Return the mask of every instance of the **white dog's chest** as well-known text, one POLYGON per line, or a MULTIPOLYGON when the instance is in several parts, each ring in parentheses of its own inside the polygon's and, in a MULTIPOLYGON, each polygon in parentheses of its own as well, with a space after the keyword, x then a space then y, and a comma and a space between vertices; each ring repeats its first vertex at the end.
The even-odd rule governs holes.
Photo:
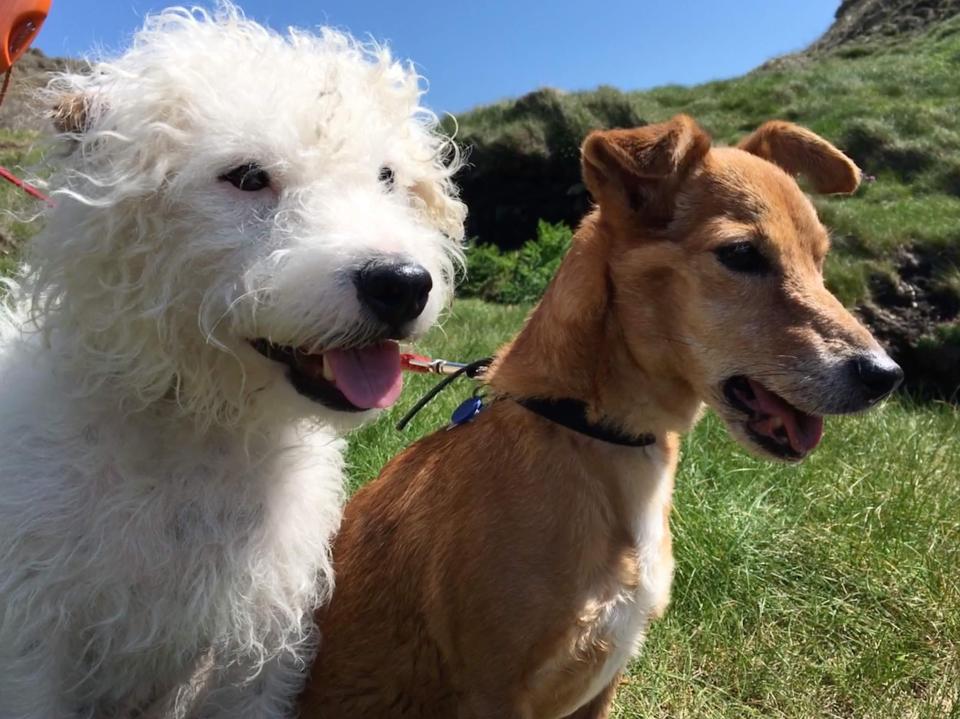
MULTIPOLYGON (((309 611, 329 585, 329 539, 338 524, 341 502, 341 442, 324 433, 307 436, 283 436, 251 458, 247 446, 177 437, 177 451, 154 450, 149 435, 132 417, 125 424, 107 425, 84 440, 87 448, 120 437, 123 450, 98 453, 103 458, 85 473, 49 470, 48 495, 71 497, 68 516, 38 512, 17 518, 0 513, 0 544, 21 549, 24 558, 9 554, 14 572, 34 556, 63 557, 45 573, 26 575, 7 596, 10 615, 23 614, 15 637, 34 637, 67 663, 71 674, 62 681, 80 686, 98 701, 134 706, 162 695, 183 679, 191 662, 213 646, 230 650, 234 658, 269 656, 309 630, 309 611), (33 544, 15 543, 1 530, 17 526, 24 535, 37 537, 33 544), (30 592, 58 610, 42 616, 25 598, 30 592), (73 531, 69 552, 58 551, 60 535, 73 531), (71 517, 83 522, 70 530, 71 517)), ((20 487, 0 479, 9 497, 20 487)))

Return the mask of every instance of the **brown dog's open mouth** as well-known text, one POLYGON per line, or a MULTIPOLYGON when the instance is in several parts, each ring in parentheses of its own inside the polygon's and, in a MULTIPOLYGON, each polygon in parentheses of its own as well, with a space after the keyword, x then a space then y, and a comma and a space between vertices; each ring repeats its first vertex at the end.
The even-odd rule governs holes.
POLYGON ((331 349, 324 352, 309 353, 301 348, 279 345, 264 339, 250 340, 254 349, 266 358, 287 365, 289 381, 299 393, 332 409, 351 412, 388 407, 395 402, 402 388, 402 381, 399 348, 397 342, 387 341, 351 349, 331 349))
POLYGON ((823 417, 806 413, 793 406, 782 397, 768 389, 758 382, 742 375, 732 377, 724 383, 723 390, 727 401, 736 409, 748 415, 745 425, 753 440, 773 455, 786 459, 802 459, 819 444, 823 431, 823 417))

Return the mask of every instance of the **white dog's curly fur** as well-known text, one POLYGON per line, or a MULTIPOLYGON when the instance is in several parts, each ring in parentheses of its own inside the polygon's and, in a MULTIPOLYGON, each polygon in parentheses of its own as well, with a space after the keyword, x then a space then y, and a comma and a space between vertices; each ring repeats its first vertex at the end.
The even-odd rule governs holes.
POLYGON ((407 257, 429 270, 435 283, 424 312, 407 328, 413 336, 431 326, 448 300, 465 217, 450 179, 458 164, 456 149, 437 130, 436 118, 419 106, 419 77, 380 46, 363 45, 336 31, 274 33, 244 18, 235 7, 223 3, 214 11, 172 9, 150 18, 124 55, 95 63, 89 73, 60 75, 48 91, 73 111, 52 184, 57 199, 12 291, 14 305, 0 331, 0 719, 72 719, 134 716, 163 698, 187 712, 187 686, 200 661, 212 658, 211 678, 196 715, 238 718, 282 716, 294 698, 311 633, 309 613, 333 588, 328 544, 340 517, 342 442, 336 435, 373 414, 335 412, 296 393, 283 366, 253 351, 252 338, 319 349, 375 342, 385 330, 361 305, 351 277, 364 262, 382 255, 407 257), (269 188, 245 193, 220 177, 252 162, 269 173, 269 188))

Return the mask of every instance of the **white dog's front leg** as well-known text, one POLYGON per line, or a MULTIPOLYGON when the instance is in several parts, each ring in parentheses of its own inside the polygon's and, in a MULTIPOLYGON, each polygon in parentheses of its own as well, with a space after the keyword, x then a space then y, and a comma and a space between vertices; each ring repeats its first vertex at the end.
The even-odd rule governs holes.
POLYGON ((268 662, 257 671, 251 661, 235 660, 223 669, 214 669, 203 695, 196 708, 190 715, 190 719, 287 719, 294 716, 295 704, 306 678, 306 671, 312 652, 307 651, 296 653, 290 651, 268 662))

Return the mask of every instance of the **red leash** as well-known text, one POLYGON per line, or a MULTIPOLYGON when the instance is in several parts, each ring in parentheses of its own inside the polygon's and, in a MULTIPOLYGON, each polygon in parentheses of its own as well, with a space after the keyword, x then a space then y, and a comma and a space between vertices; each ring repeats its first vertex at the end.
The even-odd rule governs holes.
POLYGON ((6 168, 0 165, 0 177, 15 185, 36 199, 44 202, 49 206, 55 206, 53 200, 35 187, 17 177, 6 168))

